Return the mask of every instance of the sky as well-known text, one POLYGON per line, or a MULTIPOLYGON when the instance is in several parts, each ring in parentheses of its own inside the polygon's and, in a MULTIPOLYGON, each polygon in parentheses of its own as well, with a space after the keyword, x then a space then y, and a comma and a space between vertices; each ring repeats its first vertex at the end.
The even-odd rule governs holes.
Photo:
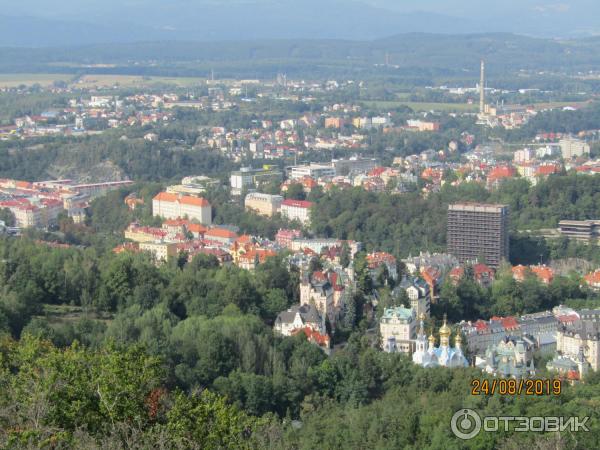
POLYGON ((149 40, 232 40, 298 38, 314 38, 370 40, 408 32, 470 33, 493 32, 509 32, 532 36, 565 38, 600 35, 600 3, 596 0, 505 0, 492 2, 484 0, 214 0, 51 0, 0 0, 0 45, 35 46, 76 43, 149 40))

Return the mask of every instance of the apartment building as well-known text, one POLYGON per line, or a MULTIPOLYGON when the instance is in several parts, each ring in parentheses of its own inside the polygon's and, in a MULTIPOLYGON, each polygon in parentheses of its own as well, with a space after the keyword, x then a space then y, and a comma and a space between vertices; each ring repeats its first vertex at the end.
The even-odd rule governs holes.
POLYGON ((509 252, 509 239, 508 228, 509 218, 507 205, 491 204, 463 203, 449 205, 447 228, 447 236, 448 252, 458 258, 460 263, 478 261, 483 262, 493 268, 497 268, 503 260, 508 260, 509 252))

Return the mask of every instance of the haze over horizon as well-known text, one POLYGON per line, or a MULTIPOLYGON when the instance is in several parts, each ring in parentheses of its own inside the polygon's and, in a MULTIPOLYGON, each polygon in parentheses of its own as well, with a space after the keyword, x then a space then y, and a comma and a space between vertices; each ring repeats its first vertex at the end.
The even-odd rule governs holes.
POLYGON ((17 3, 6 4, 0 16, 0 46, 35 47, 165 40, 214 41, 225 40, 280 39, 344 39, 369 40, 410 32, 458 34, 492 32, 507 32, 539 37, 564 38, 586 37, 600 34, 600 4, 590 0, 576 0, 568 3, 548 2, 537 0, 507 1, 489 4, 474 0, 461 0, 451 3, 439 0, 425 0, 416 5, 412 2, 391 0, 305 0, 301 2, 289 0, 231 0, 225 3, 212 0, 174 0, 167 2, 156 0, 89 0, 85 2, 70 0, 56 0, 50 10, 45 0, 24 0, 17 3))

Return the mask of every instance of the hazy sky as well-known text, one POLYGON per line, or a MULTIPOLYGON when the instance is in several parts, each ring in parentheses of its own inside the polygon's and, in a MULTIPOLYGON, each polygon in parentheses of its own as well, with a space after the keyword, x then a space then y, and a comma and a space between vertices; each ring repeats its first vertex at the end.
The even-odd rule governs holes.
MULTIPOLYGON (((377 7, 402 12, 425 11, 460 17, 476 17, 496 15, 505 16, 516 16, 520 14, 589 14, 600 10, 597 0, 559 0, 555 1, 533 0, 505 0, 497 1, 475 0, 334 0, 340 4, 362 3, 377 7)), ((170 6, 194 10, 208 5, 226 8, 237 4, 258 4, 273 5, 291 3, 298 5, 309 3, 304 0, 51 0, 0 0, 4 13, 49 16, 92 16, 98 12, 114 11, 124 8, 151 8, 157 5, 170 6)))
POLYGON ((44 35, 52 42, 55 30, 61 29, 61 42, 77 42, 77 37, 84 33, 86 38, 115 42, 138 40, 216 40, 239 39, 308 38, 373 39, 407 32, 456 33, 508 32, 541 37, 575 37, 600 35, 600 0, 545 1, 539 0, 251 0, 0 0, 0 45, 30 45, 23 43, 28 39, 35 45, 44 45, 44 35), (18 25, 10 21, 12 16, 20 18, 18 25), (94 26, 98 29, 97 37, 93 37, 94 26), (23 28, 27 30, 28 36, 22 33, 23 28))

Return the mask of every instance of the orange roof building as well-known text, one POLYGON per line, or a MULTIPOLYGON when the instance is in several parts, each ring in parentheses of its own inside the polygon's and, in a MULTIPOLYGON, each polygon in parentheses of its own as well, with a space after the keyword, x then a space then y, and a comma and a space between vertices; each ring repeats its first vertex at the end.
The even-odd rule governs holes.
POLYGON ((377 272, 381 266, 385 265, 391 278, 397 280, 398 276, 397 267, 397 262, 396 258, 392 255, 388 253, 384 252, 374 252, 366 256, 367 263, 373 277, 377 276, 377 272))
POLYGON ((238 235, 234 232, 225 228, 214 227, 208 230, 204 233, 204 239, 209 241, 213 241, 229 245, 236 241, 238 235))
POLYGON ((537 176, 543 177, 548 176, 557 173, 559 173, 561 169, 561 166, 557 164, 545 164, 538 167, 537 168, 535 173, 536 175, 537 176))
POLYGON ((595 290, 600 290, 600 269, 597 270, 584 276, 584 280, 587 285, 591 288, 595 290))
POLYGON ((309 342, 313 343, 326 350, 330 348, 330 337, 326 334, 321 334, 320 332, 309 327, 305 327, 303 328, 297 329, 292 332, 292 336, 303 332, 306 336, 309 342))
POLYGON ((237 264, 240 268, 248 270, 253 270, 260 264, 264 263, 267 258, 271 257, 276 256, 276 252, 272 250, 266 249, 253 249, 245 253, 240 255, 237 261, 237 264))
POLYGON ((521 282, 525 280, 527 273, 528 268, 525 266, 521 265, 517 265, 512 268, 513 277, 516 281, 521 282))
POLYGON ((124 199, 124 203, 127 205, 130 210, 135 210, 138 205, 144 205, 144 200, 140 198, 139 198, 134 194, 130 194, 124 199))
POLYGON ((186 218, 190 220, 194 219, 204 225, 210 225, 212 222, 212 209, 210 204, 206 199, 197 197, 174 194, 165 192, 161 192, 153 198, 153 215, 170 219, 186 218))
POLYGON ((526 277, 528 272, 530 272, 536 276, 542 283, 546 284, 550 284, 553 280, 554 274, 553 270, 549 267, 545 265, 539 265, 531 266, 527 267, 522 265, 519 265, 512 268, 513 277, 516 281, 520 282, 524 281, 526 277))
POLYGON ((504 179, 513 178, 516 174, 516 168, 509 166, 497 166, 492 169, 487 176, 488 184, 495 184, 504 179))
POLYGON ((549 284, 553 281, 554 275, 553 270, 549 267, 545 265, 530 266, 531 271, 536 275, 541 282, 545 284, 549 284))

